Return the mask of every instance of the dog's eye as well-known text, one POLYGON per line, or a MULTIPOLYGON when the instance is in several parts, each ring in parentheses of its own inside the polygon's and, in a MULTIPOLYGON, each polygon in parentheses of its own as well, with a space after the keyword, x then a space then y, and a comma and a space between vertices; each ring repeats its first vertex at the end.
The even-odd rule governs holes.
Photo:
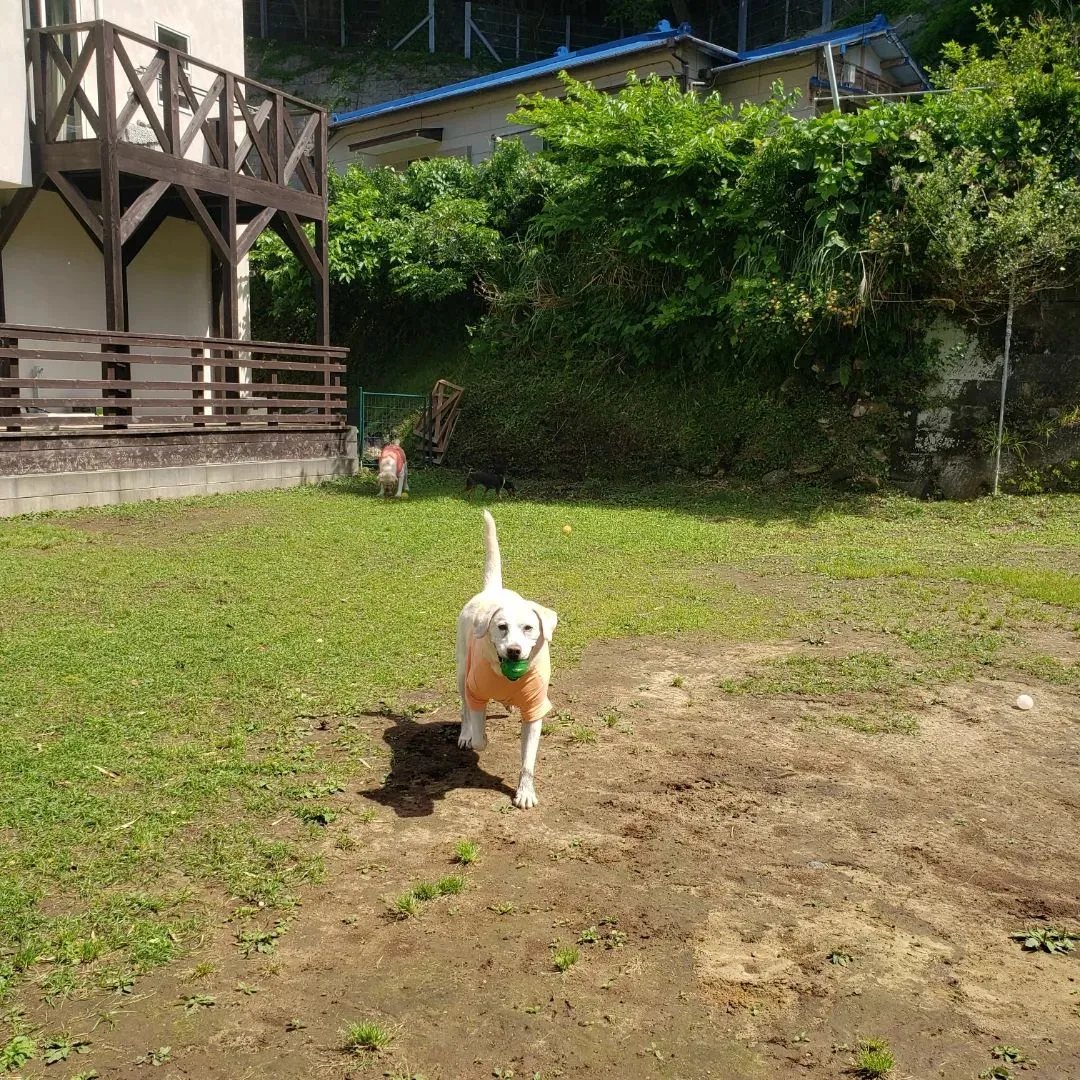
POLYGON ((504 622, 498 624, 498 628, 500 632, 506 632, 508 629, 508 625, 504 622))
POLYGON ((526 633, 532 633, 534 628, 530 625, 523 626, 523 631, 526 633))

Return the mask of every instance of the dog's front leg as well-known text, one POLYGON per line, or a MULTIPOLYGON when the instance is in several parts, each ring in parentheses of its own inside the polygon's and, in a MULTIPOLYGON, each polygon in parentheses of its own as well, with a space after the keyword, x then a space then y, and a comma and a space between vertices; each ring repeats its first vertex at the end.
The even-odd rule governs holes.
POLYGON ((486 707, 478 709, 471 709, 467 703, 463 702, 462 709, 462 721, 458 744, 459 748, 468 748, 478 752, 484 750, 487 744, 486 733, 486 707))
POLYGON ((407 488, 407 466, 403 465, 398 478, 396 497, 400 499, 403 489, 407 488))
POLYGON ((538 802, 534 781, 535 766, 541 734, 542 719, 521 724, 521 769, 518 787, 513 801, 516 806, 522 809, 534 808, 538 802))

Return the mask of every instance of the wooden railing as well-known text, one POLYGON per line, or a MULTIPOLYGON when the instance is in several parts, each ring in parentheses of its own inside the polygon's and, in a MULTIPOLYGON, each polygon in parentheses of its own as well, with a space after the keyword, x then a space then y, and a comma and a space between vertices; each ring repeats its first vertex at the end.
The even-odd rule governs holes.
POLYGON ((342 428, 345 424, 345 349, 321 346, 120 333, 0 324, 0 433, 42 434, 107 429, 111 430, 198 429, 235 425, 273 428, 289 424, 342 428), (85 366, 86 376, 70 377, 69 364, 85 366))
POLYGON ((157 151, 171 158, 210 166, 229 174, 259 180, 321 198, 325 195, 326 115, 322 109, 273 87, 242 77, 102 20, 30 30, 27 59, 33 91, 32 136, 39 150, 90 141, 157 151))

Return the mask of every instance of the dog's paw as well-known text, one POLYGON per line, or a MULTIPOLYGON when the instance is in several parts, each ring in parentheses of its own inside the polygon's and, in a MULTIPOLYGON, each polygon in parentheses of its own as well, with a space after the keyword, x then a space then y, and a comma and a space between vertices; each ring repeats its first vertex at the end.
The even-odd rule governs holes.
POLYGON ((532 782, 520 784, 513 800, 514 805, 520 809, 530 809, 538 806, 538 798, 534 786, 532 782))

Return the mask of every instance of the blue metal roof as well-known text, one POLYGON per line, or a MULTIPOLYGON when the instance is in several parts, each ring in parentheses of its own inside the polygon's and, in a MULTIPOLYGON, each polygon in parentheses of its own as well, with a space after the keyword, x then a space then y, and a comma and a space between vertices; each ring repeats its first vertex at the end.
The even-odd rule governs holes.
POLYGON ((331 115, 330 128, 421 104, 429 103, 481 91, 515 84, 541 75, 554 74, 596 61, 644 51, 666 43, 672 45, 688 40, 720 59, 737 60, 738 53, 692 37, 688 24, 674 28, 664 19, 656 30, 573 51, 560 48, 554 57, 511 68, 345 113, 331 115))
POLYGON ((524 82, 537 76, 555 74, 597 61, 645 51, 665 44, 674 45, 687 40, 722 61, 715 70, 739 67, 785 55, 810 50, 828 44, 844 46, 869 42, 881 57, 905 60, 895 71, 908 71, 910 80, 900 85, 930 85, 906 48, 893 31, 884 15, 878 14, 871 22, 738 53, 693 37, 688 23, 675 28, 663 19, 653 31, 574 51, 560 48, 554 57, 507 69, 352 111, 331 115, 331 128, 421 105, 524 82))
POLYGON ((813 50, 828 45, 844 47, 867 43, 881 59, 903 60, 890 70, 901 86, 919 85, 928 89, 930 84, 912 56, 884 15, 878 14, 870 22, 741 52, 735 64, 720 66, 719 70, 746 65, 800 52, 813 50))
POLYGON ((888 22, 884 15, 878 14, 869 22, 855 26, 808 36, 738 53, 741 62, 771 58, 793 52, 800 51, 828 43, 835 44, 855 44, 869 35, 883 33, 890 29, 888 22))

